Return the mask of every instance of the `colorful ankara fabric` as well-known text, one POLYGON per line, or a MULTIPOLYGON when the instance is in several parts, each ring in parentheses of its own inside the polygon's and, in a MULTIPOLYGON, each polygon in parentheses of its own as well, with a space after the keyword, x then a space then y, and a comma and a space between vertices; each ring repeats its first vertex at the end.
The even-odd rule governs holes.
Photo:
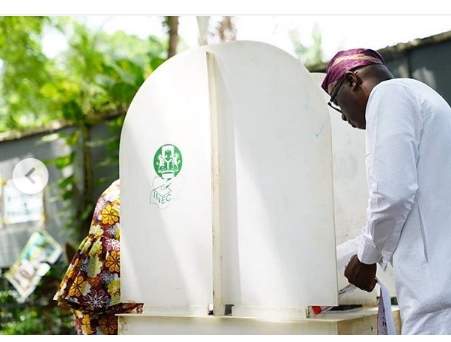
POLYGON ((72 309, 75 317, 75 326, 78 334, 117 334, 117 319, 114 314, 121 313, 142 312, 142 304, 129 303, 129 304, 120 303, 120 199, 120 184, 118 179, 101 195, 97 203, 92 220, 89 234, 81 243, 69 266, 67 271, 54 298, 60 306, 72 309))
POLYGON ((327 68, 326 76, 321 86, 329 94, 330 94, 335 85, 343 76, 346 72, 361 67, 373 64, 383 64, 384 62, 383 57, 376 51, 369 49, 357 48, 359 49, 354 49, 339 51, 330 61, 327 68))

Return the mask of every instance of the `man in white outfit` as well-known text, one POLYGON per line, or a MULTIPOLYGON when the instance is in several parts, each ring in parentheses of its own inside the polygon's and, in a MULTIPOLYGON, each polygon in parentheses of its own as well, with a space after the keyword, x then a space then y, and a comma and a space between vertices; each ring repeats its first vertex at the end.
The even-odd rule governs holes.
POLYGON ((331 96, 329 104, 342 113, 342 118, 355 128, 366 129, 366 157, 369 199, 367 213, 367 222, 362 231, 358 253, 352 257, 344 273, 349 282, 366 291, 372 291, 375 285, 376 263, 383 267, 389 262, 393 264, 397 292, 401 315, 403 334, 451 334, 451 108, 441 96, 428 86, 416 80, 404 78, 394 78, 384 64, 381 56, 375 51, 367 49, 353 49, 337 53, 329 63, 326 77, 322 86, 331 96))

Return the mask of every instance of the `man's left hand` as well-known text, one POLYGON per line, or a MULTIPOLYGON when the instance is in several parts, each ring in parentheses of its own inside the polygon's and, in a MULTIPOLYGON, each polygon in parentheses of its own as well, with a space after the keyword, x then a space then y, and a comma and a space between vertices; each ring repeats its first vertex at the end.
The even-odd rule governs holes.
POLYGON ((377 264, 367 264, 363 263, 358 259, 357 255, 354 255, 346 267, 344 275, 350 283, 363 290, 369 292, 373 290, 376 284, 376 278, 377 264))

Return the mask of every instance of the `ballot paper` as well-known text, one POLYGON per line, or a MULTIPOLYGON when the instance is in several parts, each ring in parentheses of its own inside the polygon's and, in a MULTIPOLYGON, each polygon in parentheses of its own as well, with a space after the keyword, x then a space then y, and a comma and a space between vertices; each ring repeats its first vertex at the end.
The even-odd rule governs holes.
POLYGON ((391 304, 391 299, 388 291, 386 287, 378 280, 378 284, 380 288, 380 294, 378 306, 377 327, 377 335, 396 335, 392 313, 391 304))
MULTIPOLYGON (((391 307, 391 298, 388 290, 379 279, 376 280, 380 290, 378 305, 377 324, 377 335, 392 335, 396 334, 391 307)), ((359 237, 347 241, 337 246, 337 270, 339 274, 344 274, 344 271, 352 256, 356 254, 359 246, 359 237)), ((311 306, 308 311, 308 315, 318 315, 329 311, 333 309, 333 306, 311 306)), ((340 296, 344 295, 356 289, 357 288, 350 284, 340 290, 338 294, 340 296)))
POLYGON ((354 238, 338 245, 336 250, 337 258, 337 270, 340 274, 344 274, 345 269, 350 260, 352 256, 356 255, 359 247, 359 237, 354 238))

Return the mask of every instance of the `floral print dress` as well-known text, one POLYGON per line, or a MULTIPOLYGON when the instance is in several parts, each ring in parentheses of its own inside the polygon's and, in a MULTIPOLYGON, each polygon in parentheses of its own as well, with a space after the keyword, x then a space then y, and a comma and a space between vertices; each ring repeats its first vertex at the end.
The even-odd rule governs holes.
POLYGON ((120 208, 120 184, 118 179, 100 196, 94 212, 89 233, 81 243, 69 266, 67 271, 54 298, 60 306, 72 308, 75 318, 75 327, 78 334, 117 334, 118 327, 116 313, 142 312, 142 304, 132 303, 120 303, 120 218, 119 214, 120 208))

